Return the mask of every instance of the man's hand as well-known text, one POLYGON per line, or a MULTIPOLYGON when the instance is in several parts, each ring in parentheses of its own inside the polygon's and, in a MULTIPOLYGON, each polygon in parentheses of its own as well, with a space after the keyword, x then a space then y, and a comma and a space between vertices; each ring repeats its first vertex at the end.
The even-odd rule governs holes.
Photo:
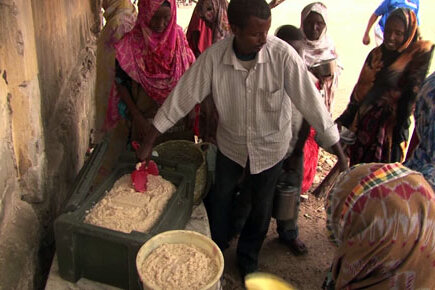
POLYGON ((349 168, 348 159, 346 155, 345 155, 342 147, 340 143, 341 142, 338 142, 331 147, 331 148, 336 156, 338 157, 338 159, 337 163, 339 167, 339 171, 341 172, 346 170, 349 168))
POLYGON ((148 164, 148 162, 150 159, 152 151, 153 145, 156 139, 160 134, 160 132, 156 129, 154 125, 146 121, 148 125, 145 129, 145 134, 143 139, 142 140, 140 148, 136 151, 136 154, 139 160, 144 161, 148 164))
POLYGON ((368 33, 365 33, 363 39, 363 44, 365 45, 369 45, 370 43, 370 37, 368 33))
POLYGON ((337 162, 339 165, 339 171, 341 172, 345 171, 349 169, 349 162, 347 157, 343 155, 342 157, 338 157, 338 161, 337 162))

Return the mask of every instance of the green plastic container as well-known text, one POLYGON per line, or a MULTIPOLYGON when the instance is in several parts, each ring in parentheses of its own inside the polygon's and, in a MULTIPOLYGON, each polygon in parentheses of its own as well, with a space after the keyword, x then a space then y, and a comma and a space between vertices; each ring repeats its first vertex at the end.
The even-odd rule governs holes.
MULTIPOLYGON (((86 192, 77 192, 73 197, 75 201, 73 206, 69 203, 71 209, 58 217, 54 224, 55 237, 60 276, 67 281, 75 282, 82 277, 126 289, 143 289, 138 276, 135 263, 138 250, 145 242, 158 233, 170 230, 183 229, 191 216, 193 204, 194 169, 187 165, 179 165, 156 158, 154 159, 159 166, 160 174, 166 179, 170 181, 178 188, 168 203, 161 217, 148 233, 132 232, 128 234, 88 224, 83 222, 88 212, 105 194, 122 175, 132 172, 135 166, 133 155, 117 166, 110 176, 94 190, 90 193, 86 192)), ((90 187, 82 186, 88 190, 90 187)))

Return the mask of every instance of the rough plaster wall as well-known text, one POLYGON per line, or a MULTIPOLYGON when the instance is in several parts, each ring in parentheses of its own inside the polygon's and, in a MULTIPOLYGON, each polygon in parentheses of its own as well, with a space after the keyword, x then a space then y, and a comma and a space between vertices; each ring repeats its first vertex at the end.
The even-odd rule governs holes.
POLYGON ((65 199, 68 188, 83 162, 84 154, 88 145, 88 137, 94 121, 94 105, 93 90, 95 79, 95 29, 98 28, 95 1, 91 0, 70 1, 66 0, 32 0, 37 57, 39 69, 39 76, 42 99, 42 116, 46 143, 47 161, 47 196, 51 201, 54 211, 57 212, 65 199))
POLYGON ((40 96, 37 64, 36 59, 34 33, 32 23, 32 11, 29 1, 4 1, 0 2, 0 28, 7 28, 0 31, 0 73, 2 77, 0 81, 0 139, 0 156, 2 163, 0 171, 0 274, 0 288, 9 289, 31 289, 33 285, 33 277, 37 263, 37 251, 41 228, 36 213, 30 204, 21 199, 42 202, 42 193, 44 189, 44 182, 43 178, 45 165, 44 144, 40 111, 40 96))
MULTIPOLYGON (((6 71, 0 68, 0 75, 3 75, 0 79, 0 159, 2 163, 0 170, 0 221, 7 221, 0 223, 0 274, 0 289, 7 288, 1 286, 14 285, 19 280, 18 273, 30 273, 29 268, 35 265, 31 258, 35 254, 28 248, 30 244, 25 245, 27 240, 36 242, 35 235, 35 230, 39 226, 35 226, 24 232, 20 229, 20 224, 25 226, 30 215, 34 218, 33 211, 27 203, 20 200, 16 193, 18 183, 15 177, 17 172, 16 163, 14 159, 12 139, 12 123, 11 116, 12 110, 10 102, 11 94, 8 89, 6 71), (30 259, 21 259, 17 253, 22 253, 29 254, 30 259), (22 216, 18 220, 15 216, 21 212, 25 212, 26 217, 22 216), (5 271, 4 266, 8 267, 9 275, 3 275, 5 271), (23 211, 23 207, 28 207, 23 211), (9 261, 14 261, 14 263, 9 263, 9 261)), ((34 220, 29 222, 34 225, 34 220)), ((4 67, 3 61, 0 67, 4 67)))
POLYGON ((11 195, 11 193, 16 185, 15 178, 13 178, 16 174, 15 161, 13 157, 11 123, 10 117, 11 109, 9 100, 11 95, 7 87, 4 73, 6 72, 0 67, 0 76, 4 75, 0 78, 0 160, 2 160, 2 164, 0 168, 0 221, 3 220, 5 213, 5 207, 7 202, 6 197, 11 195))
POLYGON ((87 148, 89 133, 94 121, 95 49, 95 33, 99 26, 97 9, 99 0, 0 0, 0 156, 1 160, 0 175, 0 289, 31 289, 41 285, 41 267, 45 262, 41 257, 41 247, 53 245, 52 224, 67 196, 68 188, 83 162, 84 154, 87 148))
POLYGON ((44 165, 44 143, 42 139, 42 131, 40 109, 40 97, 38 75, 38 69, 36 59, 35 44, 31 5, 25 0, 19 1, 3 1, 0 7, 2 14, 0 27, 6 27, 10 29, 3 29, 0 38, 3 45, 0 49, 2 58, 3 75, 9 89, 9 99, 13 143, 17 168, 17 174, 23 191, 21 194, 30 200, 37 201, 42 201, 43 180, 42 176, 44 165))

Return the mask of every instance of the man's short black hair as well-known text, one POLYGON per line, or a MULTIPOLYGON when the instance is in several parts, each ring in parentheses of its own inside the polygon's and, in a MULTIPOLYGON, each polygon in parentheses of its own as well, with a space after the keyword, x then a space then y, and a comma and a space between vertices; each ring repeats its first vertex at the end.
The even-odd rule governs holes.
POLYGON ((281 39, 287 42, 292 41, 301 40, 303 39, 303 35, 299 28, 296 27, 292 25, 284 25, 280 27, 279 27, 276 33, 276 36, 281 39))
POLYGON ((248 20, 251 16, 257 17, 261 19, 266 20, 271 16, 271 12, 270 8, 268 4, 265 0, 230 0, 228 7, 228 20, 230 25, 234 25, 238 27, 243 29, 245 27, 248 20))

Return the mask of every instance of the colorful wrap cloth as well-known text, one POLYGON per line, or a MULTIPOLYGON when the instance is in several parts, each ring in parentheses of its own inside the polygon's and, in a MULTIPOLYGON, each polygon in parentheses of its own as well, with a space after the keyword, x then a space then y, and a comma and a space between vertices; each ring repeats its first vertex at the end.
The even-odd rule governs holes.
POLYGON ((333 190, 328 197, 326 205, 327 217, 327 228, 333 242, 338 245, 334 258, 327 287, 332 290, 331 285, 338 289, 360 289, 368 287, 372 289, 429 289, 435 285, 435 195, 431 187, 426 181, 421 174, 411 170, 398 163, 389 164, 372 163, 358 165, 341 174, 333 190))

